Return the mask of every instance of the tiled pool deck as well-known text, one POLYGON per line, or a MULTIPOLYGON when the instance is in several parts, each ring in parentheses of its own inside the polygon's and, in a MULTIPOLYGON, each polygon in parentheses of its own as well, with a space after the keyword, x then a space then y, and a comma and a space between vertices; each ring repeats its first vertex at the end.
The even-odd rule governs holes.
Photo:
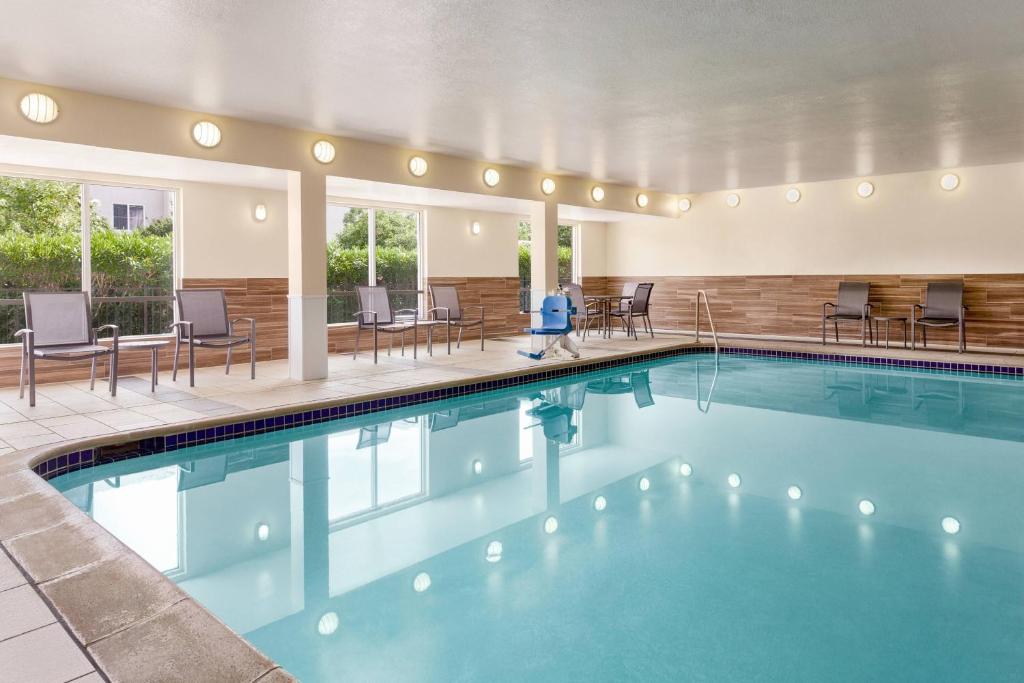
MULTIPOLYGON (((307 382, 289 380, 286 361, 260 362, 255 382, 243 372, 225 377, 222 367, 198 369, 194 389, 183 378, 173 384, 167 375, 155 395, 149 392, 149 378, 121 378, 118 397, 112 399, 101 386, 91 393, 85 381, 39 386, 37 406, 30 409, 14 389, 0 389, 0 615, 0 680, 38 681, 153 680, 290 680, 287 675, 82 513, 28 468, 34 466, 47 475, 89 465, 99 453, 106 458, 168 450, 184 445, 340 417, 537 379, 536 375, 577 371, 580 364, 555 361, 535 362, 514 354, 529 343, 525 337, 489 341, 483 352, 473 346, 433 357, 383 357, 375 367, 368 357, 332 356, 327 379, 307 382), (135 444, 130 450, 103 450, 126 443, 135 444)), ((767 354, 839 354, 843 360, 905 365, 966 364, 965 370, 993 369, 1024 377, 1024 355, 962 354, 812 344, 723 339, 729 351, 746 350, 767 354)), ((581 361, 589 365, 624 362, 635 355, 695 351, 691 338, 661 335, 654 339, 587 339, 581 361)))

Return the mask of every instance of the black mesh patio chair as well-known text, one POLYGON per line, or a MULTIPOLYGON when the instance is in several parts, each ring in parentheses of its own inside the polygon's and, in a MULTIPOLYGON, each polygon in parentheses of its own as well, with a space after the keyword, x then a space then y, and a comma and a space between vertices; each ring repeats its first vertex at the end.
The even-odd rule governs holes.
POLYGON ((96 359, 110 356, 109 388, 111 395, 116 397, 118 364, 118 341, 119 329, 117 325, 105 325, 95 328, 91 327, 92 316, 89 295, 85 292, 24 292, 23 297, 26 326, 14 334, 22 343, 19 379, 19 398, 23 398, 26 373, 29 386, 29 406, 36 406, 35 360, 81 361, 91 360, 90 390, 95 387, 96 359), (98 334, 110 330, 112 346, 98 345, 98 334))
POLYGON ((635 325, 635 321, 638 317, 644 325, 645 332, 649 333, 652 338, 654 337, 653 328, 649 316, 650 295, 653 288, 653 283, 641 283, 636 286, 631 299, 622 301, 618 310, 611 311, 610 315, 620 321, 628 336, 638 339, 635 325))
MULTIPOLYGON (((380 332, 388 335, 388 355, 391 355, 394 334, 401 335, 401 352, 404 357, 405 349, 405 333, 411 331, 413 335, 413 358, 417 359, 418 327, 426 327, 427 331, 428 353, 432 354, 432 339, 433 327, 438 323, 433 320, 419 320, 417 309, 406 309, 392 310, 389 293, 386 286, 377 285, 373 286, 357 286, 356 291, 361 310, 353 314, 357 322, 353 359, 358 357, 361 332, 369 329, 373 334, 373 353, 374 363, 378 363, 378 342, 380 332)), ((448 341, 450 353, 450 334, 448 341)), ((428 314, 436 310, 431 308, 428 314)), ((448 311, 439 311, 444 315, 448 311)))
POLYGON ((869 337, 873 342, 873 331, 871 325, 871 312, 872 304, 868 302, 870 288, 870 284, 863 282, 839 282, 837 303, 827 302, 823 304, 822 315, 822 344, 826 345, 826 327, 828 322, 832 322, 835 330, 835 341, 839 342, 838 322, 843 321, 861 321, 861 330, 862 346, 866 345, 866 341, 869 337), (828 313, 831 306, 832 312, 828 313))
POLYGON ((175 294, 178 320, 170 327, 175 334, 175 347, 172 368, 172 380, 176 380, 178 368, 180 348, 183 343, 188 343, 189 386, 194 386, 195 357, 195 346, 216 349, 227 349, 225 375, 230 373, 233 347, 249 344, 250 376, 255 380, 256 334, 256 324, 253 318, 243 317, 229 320, 224 289, 176 289, 175 294), (235 332, 235 324, 248 322, 248 330, 244 332, 235 332))
POLYGON ((484 335, 485 317, 484 307, 480 305, 472 305, 463 307, 460 303, 457 287, 446 285, 428 285, 432 303, 434 307, 434 319, 441 321, 447 320, 449 328, 454 327, 458 329, 456 348, 460 348, 462 333, 465 328, 480 327, 481 350, 484 350, 485 333, 484 335), (465 315, 467 310, 479 311, 479 317, 469 317, 465 315))
POLYGON ((591 325, 595 320, 600 324, 601 318, 597 302, 586 303, 584 292, 581 285, 574 283, 568 283, 564 288, 569 297, 572 304, 576 311, 574 319, 576 335, 581 336, 581 330, 584 341, 591 325))
POLYGON ((963 305, 963 282, 931 282, 926 287, 925 305, 913 304, 911 316, 911 331, 912 349, 916 349, 916 327, 921 327, 923 347, 927 347, 926 331, 928 327, 958 327, 958 353, 964 352, 966 347, 965 334, 965 315, 968 308, 963 305))

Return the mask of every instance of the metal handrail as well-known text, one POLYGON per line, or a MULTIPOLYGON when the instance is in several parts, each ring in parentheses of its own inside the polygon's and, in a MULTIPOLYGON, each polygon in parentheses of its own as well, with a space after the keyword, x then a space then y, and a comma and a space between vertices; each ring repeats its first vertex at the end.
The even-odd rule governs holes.
POLYGON ((716 359, 713 378, 711 384, 707 399, 706 404, 702 407, 701 394, 700 363, 695 363, 696 379, 696 402, 698 410, 703 413, 708 413, 710 409, 713 395, 717 381, 719 369, 719 364, 717 354, 716 359))
POLYGON ((696 342, 700 343, 700 324, 701 316, 700 303, 702 296, 704 301, 704 306, 713 338, 716 357, 717 359, 719 352, 719 345, 715 328, 708 301, 708 297, 705 290, 699 289, 697 293, 695 325, 695 332, 696 342))

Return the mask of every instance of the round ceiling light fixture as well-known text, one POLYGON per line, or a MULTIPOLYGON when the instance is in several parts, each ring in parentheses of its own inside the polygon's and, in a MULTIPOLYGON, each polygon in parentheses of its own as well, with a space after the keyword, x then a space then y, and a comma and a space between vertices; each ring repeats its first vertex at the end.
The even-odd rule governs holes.
POLYGON ((551 195, 555 191, 556 187, 555 181, 551 178, 547 177, 542 180, 541 185, 541 190, 544 195, 551 195))
POLYGON ((793 500, 799 500, 802 496, 802 491, 800 487, 795 485, 791 485, 793 486, 788 487, 787 492, 788 497, 793 500))
POLYGON ((408 167, 411 174, 416 177, 422 177, 427 173, 428 167, 427 161, 422 156, 414 156, 409 159, 408 167))
POLYGON ((802 196, 802 195, 799 189, 795 187, 791 187, 786 191, 785 197, 787 202, 793 204, 799 202, 802 196))
POLYGON ((413 584, 413 588, 415 592, 420 593, 424 592, 430 588, 432 582, 430 575, 425 572, 421 572, 414 577, 413 584))
POLYGON ((960 183, 960 179, 958 175, 953 173, 947 173, 942 176, 940 180, 940 185, 943 190, 948 191, 956 190, 960 183))
POLYGON ((871 500, 867 499, 862 499, 858 504, 858 509, 862 515, 866 516, 870 516, 875 514, 876 509, 875 505, 871 500))
POLYGON ((636 197, 636 203, 639 208, 646 208, 649 203, 649 198, 647 194, 643 193, 639 193, 636 197))
POLYGON ((329 636, 337 631, 340 621, 337 612, 329 611, 322 615, 319 620, 317 625, 317 629, 321 636, 329 636))
POLYGON ((596 202, 600 202, 604 199, 605 195, 604 189, 600 186, 593 186, 591 192, 591 198, 596 202))
POLYGON ((961 526, 960 521, 953 517, 948 516, 941 519, 941 527, 947 534, 954 535, 960 532, 961 526))
POLYGON ((51 123, 59 117, 59 107, 53 98, 42 93, 31 93, 24 96, 20 102, 20 109, 23 116, 30 121, 41 124, 51 123))
POLYGON ((314 145, 312 151, 314 158, 319 162, 323 164, 331 163, 335 159, 336 153, 335 146, 330 142, 326 140, 319 140, 314 145))
POLYGON ((500 175, 499 171, 493 168, 486 168, 483 174, 483 182, 489 187, 494 187, 498 185, 500 181, 500 175))
POLYGON ((220 142, 222 137, 220 128, 212 122, 207 120, 203 120, 196 123, 193 127, 192 132, 192 136, 195 142, 203 147, 210 148, 216 147, 220 142))
POLYGON ((732 473, 728 475, 727 480, 728 485, 732 488, 739 488, 742 482, 740 475, 736 473, 732 473))
POLYGON ((690 210, 692 206, 692 201, 688 198, 683 197, 678 200, 678 208, 680 212, 686 212, 690 210))
POLYGON ((729 193, 726 198, 726 202, 727 206, 731 208, 735 208, 739 206, 741 200, 739 193, 729 193))
POLYGON ((873 195, 875 189, 874 184, 868 181, 864 181, 859 183, 857 187, 857 194, 862 198, 867 198, 873 195))

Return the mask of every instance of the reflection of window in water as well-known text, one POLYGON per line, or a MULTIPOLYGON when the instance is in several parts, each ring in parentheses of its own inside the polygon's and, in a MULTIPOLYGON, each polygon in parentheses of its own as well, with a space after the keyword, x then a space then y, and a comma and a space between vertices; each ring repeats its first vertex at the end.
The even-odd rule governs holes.
POLYGON ((173 466, 99 481, 94 484, 92 518, 161 572, 169 573, 179 568, 179 502, 177 466, 173 466))
MULTIPOLYGON (((528 399, 520 400, 519 409, 519 459, 520 463, 531 460, 534 455, 534 437, 533 430, 542 428, 537 417, 529 415, 528 411, 535 407, 535 402, 528 399)), ((569 443, 559 443, 559 450, 562 455, 578 450, 582 447, 582 410, 574 410, 570 423, 575 426, 576 430, 569 443)))
POLYGON ((424 494, 424 439, 419 418, 379 424, 328 435, 328 457, 329 489, 328 499, 329 519, 334 521, 362 514, 424 494))

